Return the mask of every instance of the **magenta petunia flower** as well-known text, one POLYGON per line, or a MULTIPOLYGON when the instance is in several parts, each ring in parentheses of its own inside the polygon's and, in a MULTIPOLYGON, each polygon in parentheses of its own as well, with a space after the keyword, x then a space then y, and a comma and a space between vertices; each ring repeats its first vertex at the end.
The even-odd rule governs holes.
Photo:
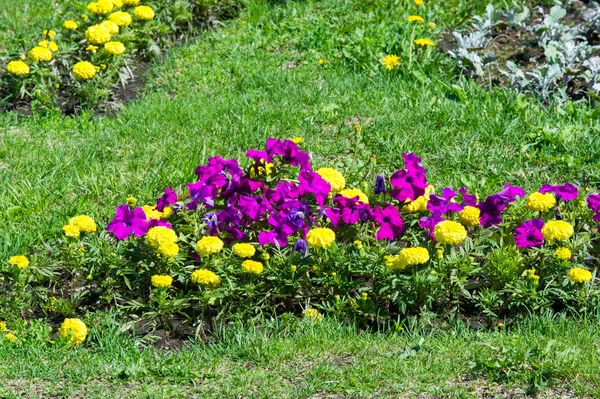
POLYGON ((177 201, 178 198, 176 193, 173 189, 169 188, 166 188, 163 195, 159 198, 158 197, 157 203, 156 210, 160 212, 163 212, 166 207, 173 204, 177 201))
POLYGON ((318 173, 310 171, 301 171, 298 178, 300 183, 298 188, 300 196, 304 196, 308 194, 313 194, 318 205, 323 205, 328 196, 329 192, 331 191, 331 187, 329 183, 322 178, 318 173))
POLYGON ((461 187, 459 190, 462 196, 463 200, 461 204, 463 207, 467 206, 471 206, 475 207, 477 204, 477 196, 475 195, 468 194, 467 190, 465 187, 461 187))
POLYGON ((573 185, 568 183, 561 186, 552 186, 547 184, 542 186, 538 192, 543 193, 551 192, 555 194, 559 198, 564 201, 567 201, 576 199, 578 195, 578 189, 573 185))
POLYGON ((533 219, 523 222, 520 226, 515 229, 515 242, 517 247, 521 248, 540 247, 544 242, 544 237, 541 230, 544 225, 544 221, 540 218, 533 219))
POLYGON ((267 198, 246 196, 242 195, 237 199, 237 205, 243 216, 244 216, 254 221, 260 220, 266 212, 271 212, 273 208, 267 198))
POLYGON ((600 194, 592 194, 588 196, 587 201, 587 205, 590 210, 595 213, 600 213, 600 194))
POLYGON ((510 203, 516 201, 516 196, 525 197, 525 191, 521 188, 516 186, 512 186, 505 182, 505 188, 496 194, 505 202, 510 203))
POLYGON ((408 200, 413 200, 420 196, 424 195, 427 184, 425 176, 414 171, 401 170, 396 172, 391 176, 390 181, 392 187, 391 196, 401 202, 408 200))
POLYGON ((124 204, 116 208, 116 215, 107 226, 107 231, 112 232, 118 240, 122 240, 127 239, 132 233, 136 236, 142 236, 147 233, 149 224, 146 220, 146 216, 142 208, 138 207, 131 209, 128 204, 124 204))
POLYGON ((437 224, 444 220, 440 212, 433 212, 431 216, 425 217, 420 218, 419 222, 419 226, 424 229, 429 231, 424 233, 425 237, 429 236, 435 243, 434 229, 437 224))
POLYGON ((427 203, 427 209, 433 213, 437 212, 441 214, 447 214, 449 211, 458 212, 462 211, 463 206, 457 203, 450 201, 459 195, 456 192, 450 188, 443 188, 441 197, 435 194, 431 194, 428 202, 427 203))
POLYGON ((291 140, 287 140, 281 141, 270 137, 266 142, 266 151, 254 150, 247 150, 247 157, 253 159, 255 163, 259 163, 263 160, 266 162, 272 162, 276 156, 280 156, 283 163, 289 164, 292 166, 300 166, 300 171, 308 170, 311 168, 310 157, 306 152, 300 150, 299 146, 291 140))
POLYGON ((379 224, 379 228, 376 237, 379 240, 388 239, 393 240, 400 236, 404 233, 404 224, 400 216, 400 213, 397 208, 390 204, 384 208, 377 207, 373 209, 373 219, 379 224))
POLYGON ((477 206, 480 210, 480 222, 483 228, 488 228, 500 224, 502 221, 502 212, 507 208, 506 200, 498 194, 487 196, 484 202, 477 204, 477 206))

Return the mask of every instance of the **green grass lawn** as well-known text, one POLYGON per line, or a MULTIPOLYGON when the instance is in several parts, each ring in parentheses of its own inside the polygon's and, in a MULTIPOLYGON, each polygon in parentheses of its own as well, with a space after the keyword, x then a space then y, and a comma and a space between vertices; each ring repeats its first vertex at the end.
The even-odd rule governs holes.
MULTIPOLYGON (((365 54, 357 37, 366 32, 373 35, 394 21, 406 17, 406 1, 321 0, 269 4, 258 1, 248 4, 240 19, 177 48, 150 71, 142 97, 109 118, 85 113, 77 116, 1 114, 0 123, 0 263, 61 234, 61 226, 73 215, 87 213, 104 225, 127 196, 134 195, 143 203, 153 202, 162 188, 191 181, 195 167, 214 154, 243 158, 246 148, 261 148, 268 137, 289 138, 301 135, 317 166, 336 165, 354 182, 372 179, 376 173, 395 171, 401 164, 401 152, 416 152, 421 158, 435 187, 469 185, 484 195, 496 191, 506 182, 537 190, 542 184, 580 181, 585 171, 588 188, 600 183, 600 139, 597 109, 558 103, 542 106, 534 98, 518 105, 515 94, 458 78, 453 62, 441 54, 428 53, 400 73, 387 73, 379 64, 378 48, 371 60, 352 63, 339 55, 340 44, 356 40, 355 54, 365 54), (364 128, 358 134, 353 127, 356 123, 364 128), (325 59, 328 63, 321 67, 316 60, 325 59)), ((318 326, 263 323, 260 328, 228 328, 213 345, 191 344, 184 350, 169 352, 139 349, 136 341, 116 333, 115 323, 100 316, 89 343, 81 350, 65 350, 34 337, 20 346, 1 346, 0 397, 38 397, 135 398, 189 397, 318 398, 415 398, 418 392, 428 392, 433 397, 480 397, 486 389, 513 392, 530 384, 525 375, 533 360, 506 361, 518 371, 501 380, 512 388, 490 388, 492 372, 475 378, 468 363, 479 358, 490 358, 490 349, 478 344, 487 343, 507 350, 509 360, 532 348, 542 351, 552 339, 551 351, 540 355, 555 386, 566 386, 567 394, 599 395, 597 318, 577 322, 541 317, 507 331, 476 332, 457 326, 440 330, 423 327, 396 335, 360 332, 328 320, 318 326), (407 349, 418 345, 424 339, 416 354, 407 349)), ((0 16, 4 50, 12 37, 28 38, 54 17, 41 9, 50 1, 18 1, 0 16), (28 15, 32 23, 24 27, 15 23, 16 15, 28 15)), ((455 0, 434 5, 428 10, 441 28, 452 26, 485 7, 486 1, 463 2, 455 0)))

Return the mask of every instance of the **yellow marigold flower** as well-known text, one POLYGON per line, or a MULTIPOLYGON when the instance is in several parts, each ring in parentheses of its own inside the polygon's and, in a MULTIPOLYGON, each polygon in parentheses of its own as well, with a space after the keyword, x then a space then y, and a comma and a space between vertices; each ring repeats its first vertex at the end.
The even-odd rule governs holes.
POLYGON ((424 21, 425 21, 423 17, 416 15, 411 15, 406 19, 410 22, 415 22, 424 23, 424 21))
POLYGON ((430 29, 435 29, 437 26, 435 22, 430 22, 429 21, 428 26, 430 29))
POLYGON ((91 53, 95 54, 99 47, 94 45, 91 45, 91 44, 86 47, 86 51, 90 51, 91 53))
POLYGON ((78 238, 80 235, 80 231, 78 227, 74 225, 68 224, 62 227, 63 233, 64 231, 65 236, 73 238, 78 238))
POLYGON ((30 69, 29 67, 25 62, 21 61, 10 61, 7 65, 7 70, 10 74, 18 76, 22 76, 26 75, 30 73, 30 69))
POLYGON ((155 248, 158 248, 165 243, 175 243, 178 239, 177 235, 175 231, 165 226, 157 226, 148 230, 148 231, 145 237, 146 242, 151 246, 155 248))
POLYGON ((99 1, 89 3, 87 7, 88 11, 89 11, 95 14, 104 15, 109 13, 113 10, 114 6, 114 4, 112 0, 97 0, 99 1))
POLYGON ((571 252, 568 248, 564 247, 563 247, 556 249, 555 253, 558 259, 565 260, 567 260, 571 258, 571 252))
POLYGON ((258 164, 258 166, 255 162, 251 167, 249 173, 251 178, 253 178, 257 176, 263 176, 270 175, 272 172, 274 165, 271 163, 266 163, 262 158, 258 164))
POLYGON ((52 30, 45 30, 43 31, 43 35, 46 36, 51 39, 56 35, 56 33, 55 31, 51 29, 52 30))
POLYGON ((68 20, 63 23, 63 28, 67 29, 68 30, 74 30, 78 28, 78 23, 72 20, 68 20))
POLYGON ((552 208, 556 205, 556 200, 554 196, 550 193, 545 193, 543 194, 538 192, 534 192, 527 197, 526 203, 528 208, 532 210, 539 211, 544 211, 548 210, 552 208))
POLYGON ((85 35, 87 41, 92 44, 96 45, 103 44, 110 41, 112 36, 109 29, 106 25, 100 24, 102 25, 93 25, 87 28, 85 35))
POLYGON ((303 138, 301 137, 295 137, 290 140, 296 144, 300 144, 304 142, 303 138))
POLYGON ((213 272, 209 270, 205 269, 200 269, 194 271, 191 275, 191 279, 193 283, 210 287, 217 287, 221 281, 219 277, 213 272))
POLYGON ((415 247, 413 248, 405 248, 400 251, 399 257, 402 258, 402 262, 408 265, 413 265, 424 264, 430 259, 429 252, 426 248, 420 247, 415 247))
POLYGON ((84 80, 88 80, 94 77, 96 73, 96 69, 94 65, 87 61, 80 61, 75 64, 72 69, 72 73, 74 78, 79 81, 84 80))
POLYGON ((401 256, 392 256, 388 255, 384 257, 384 262, 386 267, 391 270, 396 271, 400 271, 406 268, 407 264, 405 258, 401 256))
POLYGON ((84 322, 79 319, 75 318, 66 318, 63 322, 59 328, 59 334, 64 340, 70 336, 70 340, 69 341, 71 345, 78 345, 82 344, 85 340, 87 336, 87 327, 84 322))
POLYGON ((172 242, 163 242, 157 249, 159 256, 165 259, 171 259, 175 257, 179 252, 179 247, 176 243, 172 242))
POLYGON ((7 330, 7 326, 6 322, 2 321, 0 321, 0 332, 3 332, 7 330))
POLYGON ((123 6, 123 1, 121 0, 110 0, 113 2, 114 6, 118 8, 122 8, 123 6))
POLYGON ((133 197, 130 197, 126 198, 126 200, 127 204, 131 207, 133 207, 135 206, 137 202, 137 198, 133 197))
POLYGON ((134 15, 136 19, 145 21, 153 19, 155 15, 154 11, 151 7, 145 6, 137 6, 133 11, 134 15))
POLYGON ((80 215, 75 217, 74 217, 69 220, 68 224, 76 226, 81 232, 88 233, 97 232, 97 226, 94 220, 90 217, 86 215, 80 215))
POLYGON ((353 243, 356 249, 360 249, 359 250, 363 248, 363 244, 362 241, 358 240, 355 240, 353 243))
POLYGON ((114 55, 118 55, 123 54, 126 50, 126 49, 123 43, 119 42, 109 42, 104 45, 104 50, 110 54, 114 55))
POLYGON ((497 326, 498 328, 502 328, 506 325, 504 323, 500 322, 498 324, 497 322, 497 326))
POLYGON ((123 5, 130 6, 137 6, 139 4, 140 0, 122 0, 123 5))
POLYGON ((198 241, 196 245, 196 250, 199 254, 204 256, 209 255, 220 253, 223 248, 224 244, 222 240, 218 237, 214 236, 205 236, 198 241))
POLYGON ((480 226, 480 209, 472 206, 465 206, 463 210, 458 214, 460 222, 464 225, 469 227, 480 226))
POLYGON ((411 201, 407 204, 402 207, 401 210, 408 213, 425 212, 427 211, 427 208, 428 198, 424 196, 419 196, 413 201, 411 201))
POLYGON ((420 46, 435 46, 435 43, 429 39, 419 38, 421 39, 418 39, 414 40, 415 44, 419 45, 420 46))
POLYGON ((107 20, 104 21, 100 23, 100 25, 105 27, 111 35, 114 35, 119 33, 119 26, 115 23, 111 21, 107 20))
POLYGON ((357 199, 365 204, 369 204, 369 200, 366 194, 360 190, 358 189, 345 189, 341 191, 340 190, 339 194, 344 197, 349 198, 360 197, 357 199))
POLYGON ((22 269, 28 266, 29 266, 30 263, 27 257, 23 255, 18 255, 20 256, 13 256, 9 258, 9 263, 14 266, 15 266, 20 269, 22 269))
POLYGON ((309 246, 315 248, 329 248, 335 241, 336 237, 334 231, 328 228, 313 228, 308 232, 306 236, 306 240, 309 246))
POLYGON ((467 236, 467 232, 463 226, 456 222, 447 220, 439 223, 435 226, 434 230, 434 234, 436 241, 442 244, 448 244, 453 245, 458 244, 463 242, 467 236))
POLYGON ((243 243, 240 243, 233 245, 233 251, 237 256, 245 258, 249 258, 255 255, 256 249, 251 244, 243 243))
POLYGON ((398 56, 394 55, 386 55, 381 61, 382 65, 387 69, 392 70, 399 65, 400 65, 400 60, 398 56))
POLYGON ((568 280, 569 280, 576 283, 586 283, 591 281, 592 279, 592 274, 590 271, 577 267, 572 269, 571 269, 568 274, 568 280))
POLYGON ((258 275, 262 273, 264 269, 263 264, 260 262, 255 261, 251 260, 247 260, 242 263, 241 267, 242 269, 245 273, 254 274, 258 275))
POLYGON ((52 53, 49 49, 44 47, 36 46, 36 47, 32 48, 29 53, 29 57, 35 61, 40 62, 47 62, 52 60, 52 53))
POLYGON ((126 12, 120 11, 113 13, 109 15, 108 20, 113 22, 120 27, 130 25, 132 22, 132 18, 130 14, 126 12))
POLYGON ((155 206, 149 205, 143 205, 142 208, 147 218, 147 220, 153 219, 162 220, 160 219, 165 219, 171 216, 172 214, 172 208, 168 207, 166 208, 161 212, 155 209, 155 206))
POLYGON ((556 220, 547 222, 542 228, 541 231, 543 235, 546 240, 558 240, 563 241, 567 240, 573 235, 574 231, 573 227, 568 223, 564 221, 559 221, 556 220))
POLYGON ((312 308, 306 308, 302 313, 303 317, 307 319, 313 320, 314 322, 319 323, 321 322, 323 317, 321 313, 316 309, 312 308))
POLYGON ((417 5, 422 5, 424 4, 424 0, 414 0, 414 3, 417 5))
POLYGON ((160 288, 165 288, 170 287, 173 281, 172 277, 167 275, 155 275, 151 276, 151 284, 153 287, 160 288))
POLYGON ((43 40, 38 43, 38 46, 43 47, 48 49, 52 52, 57 52, 59 48, 58 49, 58 44, 55 42, 53 41, 43 40))
POLYGON ((18 341, 17 337, 13 334, 12 333, 8 333, 4 335, 4 339, 5 339, 10 342, 14 342, 13 343, 18 341))
POLYGON ((332 168, 319 168, 316 172, 322 178, 329 183, 333 192, 339 192, 345 188, 346 181, 343 175, 338 171, 332 168))

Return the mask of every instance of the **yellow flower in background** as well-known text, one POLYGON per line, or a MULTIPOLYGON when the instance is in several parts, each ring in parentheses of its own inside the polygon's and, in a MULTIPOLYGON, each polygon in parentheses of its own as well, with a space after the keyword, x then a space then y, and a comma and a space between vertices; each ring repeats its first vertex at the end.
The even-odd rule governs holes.
POLYGON ((151 219, 155 219, 159 220, 169 218, 172 214, 172 208, 168 207, 166 208, 161 212, 155 209, 155 206, 149 205, 145 205, 141 207, 146 215, 147 221, 151 219))
POLYGON ((63 28, 67 29, 68 30, 74 30, 78 28, 78 23, 72 20, 68 20, 63 23, 63 28))
POLYGON ((76 238, 80 237, 80 231, 78 227, 70 224, 67 224, 62 227, 63 233, 64 231, 65 236, 72 238, 76 238))
POLYGON ((301 137, 295 137, 290 140, 296 144, 300 144, 304 142, 303 138, 301 137))
POLYGON ((385 255, 384 260, 385 266, 389 269, 393 271, 401 271, 406 268, 407 264, 405 259, 401 256, 397 256, 385 255))
POLYGON ((437 26, 435 22, 430 22, 429 21, 428 26, 430 29, 435 29, 437 26))
POLYGON ((414 43, 420 46, 435 46, 435 44, 432 40, 428 39, 420 38, 422 39, 417 39, 413 42, 416 42, 414 43))
POLYGON ((63 322, 59 328, 59 334, 64 340, 70 336, 70 340, 69 341, 71 345, 78 345, 82 344, 85 340, 88 332, 87 327, 84 322, 79 319, 75 318, 66 318, 63 322))
POLYGON ((464 225, 468 227, 480 226, 480 209, 472 206, 465 206, 463 210, 458 214, 460 222, 464 225))
POLYGON ((113 13, 109 15, 108 20, 111 21, 120 27, 130 25, 132 22, 132 17, 129 13, 121 11, 118 11, 113 13))
POLYGON ((323 59, 319 59, 317 62, 320 66, 324 66, 327 62, 327 61, 323 59))
POLYGON ((5 321, 0 321, 0 332, 3 332, 7 330, 7 325, 5 321))
POLYGON ((571 269, 568 274, 568 280, 569 280, 576 283, 586 283, 591 281, 593 276, 591 272, 587 270, 577 267, 572 269, 571 269))
POLYGON ((429 252, 426 248, 420 247, 415 247, 413 248, 405 248, 400 251, 399 257, 402 258, 401 262, 407 265, 413 265, 424 264, 430 259, 429 252))
POLYGON ((104 50, 108 53, 114 55, 118 55, 123 54, 126 50, 126 49, 123 43, 119 42, 109 42, 104 45, 104 50))
POLYGON ((88 80, 94 77, 96 73, 96 67, 88 61, 80 61, 74 65, 72 69, 72 73, 75 79, 79 81, 84 80, 88 80))
POLYGON ((422 212, 426 212, 427 210, 428 197, 423 196, 419 196, 413 201, 411 201, 406 205, 401 208, 402 211, 410 213, 422 212))
POLYGON ((165 226, 157 226, 148 230, 148 231, 145 237, 146 242, 152 247, 157 248, 166 243, 175 243, 178 239, 177 235, 175 231, 165 226))
POLYGON ((386 55, 381 62, 384 67, 389 70, 392 70, 399 65, 400 65, 400 60, 398 56, 394 55, 386 55))
POLYGON ((191 281, 196 284, 203 285, 211 288, 216 287, 220 284, 221 280, 215 273, 209 270, 205 269, 199 269, 194 271, 191 275, 191 281))
POLYGON ((90 233, 97 231, 97 226, 94 220, 90 217, 86 215, 80 215, 74 217, 69 220, 68 224, 76 226, 81 232, 90 233))
POLYGON ((565 241, 569 239, 573 235, 574 231, 573 227, 568 223, 564 221, 559 221, 556 220, 547 222, 542 228, 541 231, 543 235, 546 240, 555 240, 565 241))
POLYGON ((343 175, 338 171, 332 168, 319 168, 316 172, 322 178, 329 183, 333 192, 339 192, 345 188, 346 181, 343 175))
POLYGON ((171 277, 167 275, 155 275, 151 276, 151 285, 156 288, 165 288, 170 287, 173 281, 172 277, 171 277))
POLYGON ((9 258, 9 263, 12 265, 18 267, 16 268, 22 269, 29 266, 30 263, 27 257, 23 255, 18 255, 20 256, 13 256, 9 258))
POLYGON ((140 2, 140 0, 122 0, 123 5, 128 6, 137 6, 140 2))
POLYGON ((245 258, 249 258, 255 255, 256 249, 251 244, 243 243, 233 244, 233 251, 237 256, 245 258))
POLYGON ((199 254, 204 256, 209 255, 220 253, 223 248, 224 244, 222 240, 218 237, 214 236, 204 236, 197 242, 196 246, 196 250, 199 254))
POLYGON ((410 22, 415 22, 424 23, 425 21, 423 17, 416 15, 411 15, 406 19, 410 22))
POLYGON ((467 232, 464 227, 460 224, 453 221, 446 220, 437 224, 434 228, 434 234, 436 241, 442 244, 446 244, 455 245, 461 243, 465 240, 467 236, 467 232))
POLYGON ((414 3, 417 5, 422 5, 424 4, 424 0, 414 0, 414 3))
POLYGON ((29 67, 25 62, 16 60, 18 61, 10 61, 7 65, 7 70, 10 74, 18 76, 24 76, 30 73, 30 69, 29 67))
POLYGON ((340 195, 346 198, 351 198, 358 197, 358 200, 364 203, 364 204, 368 204, 369 200, 366 194, 360 190, 355 188, 353 189, 345 189, 339 192, 340 195))
POLYGON ((302 313, 303 317, 307 319, 309 319, 317 323, 321 322, 323 318, 322 314, 316 309, 312 308, 306 308, 302 313))
POLYGON ((86 51, 88 51, 94 54, 95 54, 99 47, 94 45, 91 45, 91 44, 86 47, 86 51))
POLYGON ((251 178, 253 178, 257 176, 267 176, 271 174, 273 170, 274 164, 272 163, 267 163, 262 159, 261 158, 258 164, 254 163, 250 168, 249 174, 251 178))
POLYGON ((5 339, 10 342, 14 342, 13 343, 18 341, 17 337, 13 334, 12 333, 8 333, 4 335, 4 339, 5 339))
POLYGON ((355 247, 355 248, 359 250, 363 248, 363 244, 362 241, 359 240, 355 240, 353 243, 355 247))
POLYGON ((111 35, 114 35, 119 33, 119 26, 115 23, 111 21, 107 20, 106 20, 102 22, 98 25, 105 27, 111 35))
POLYGON ((157 249, 159 256, 165 259, 171 259, 175 257, 179 252, 179 247, 176 243, 172 242, 163 242, 157 249))
POLYGON ((46 48, 53 52, 57 52, 59 48, 57 43, 53 41, 43 40, 38 43, 38 46, 46 48))
POLYGON ((102 44, 110 41, 112 36, 108 28, 104 25, 93 25, 88 27, 85 33, 86 40, 90 43, 95 45, 102 44))
POLYGON ((36 46, 36 47, 32 48, 29 53, 29 57, 35 61, 40 62, 47 62, 52 60, 52 53, 49 49, 44 47, 36 46))
POLYGON ((307 233, 306 237, 306 241, 310 247, 315 248, 329 248, 335 241, 336 237, 334 231, 328 228, 313 228, 307 233))
POLYGON ((51 30, 45 30, 42 32, 44 36, 46 36, 51 39, 56 35, 56 33, 55 31, 50 29, 51 30))
POLYGON ((262 273, 264 269, 263 264, 260 262, 255 261, 251 260, 247 260, 242 263, 241 267, 242 269, 245 273, 254 274, 258 275, 262 273))
POLYGON ((95 14, 104 15, 109 13, 113 10, 114 6, 114 4, 112 0, 97 0, 99 1, 89 3, 87 7, 87 10, 95 14))
POLYGON ((154 11, 151 7, 145 6, 138 6, 133 10, 134 16, 135 18, 139 20, 145 21, 153 19, 155 15, 154 11))
POLYGON ((135 206, 137 202, 137 198, 133 197, 128 197, 126 200, 127 204, 131 207, 133 207, 135 206))
POLYGON ((544 211, 548 210, 552 208, 556 205, 556 200, 554 196, 550 193, 544 193, 534 192, 527 197, 526 203, 528 208, 535 211, 544 211))
POLYGON ((565 260, 569 260, 571 257, 571 252, 568 248, 564 247, 563 247, 556 249, 555 253, 558 259, 565 260))

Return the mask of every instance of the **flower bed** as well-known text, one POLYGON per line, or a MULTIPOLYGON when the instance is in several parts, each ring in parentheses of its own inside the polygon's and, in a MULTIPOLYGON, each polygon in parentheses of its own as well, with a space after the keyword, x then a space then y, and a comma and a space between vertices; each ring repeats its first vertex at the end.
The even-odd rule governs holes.
POLYGON ((196 168, 197 180, 179 188, 167 188, 155 204, 139 206, 133 196, 116 208, 116 216, 100 232, 95 221, 86 215, 72 217, 63 228, 65 238, 30 260, 16 257, 5 271, 5 300, 12 305, 1 312, 4 319, 16 319, 32 311, 69 317, 76 313, 114 306, 127 312, 135 320, 169 328, 175 317, 206 324, 216 318, 292 312, 319 320, 325 313, 369 323, 387 323, 425 312, 444 314, 451 312, 484 316, 488 322, 544 309, 582 313, 597 308, 600 296, 595 280, 598 255, 597 232, 600 219, 600 194, 585 195, 585 189, 569 184, 544 186, 528 196, 521 188, 507 184, 498 192, 481 199, 466 188, 444 188, 437 193, 427 180, 427 172, 416 154, 403 154, 405 167, 389 176, 377 175, 369 192, 357 188, 361 182, 347 182, 343 174, 330 167, 313 168, 309 154, 300 149, 301 139, 285 140, 268 139, 265 150, 249 150, 247 162, 215 156, 196 168))

